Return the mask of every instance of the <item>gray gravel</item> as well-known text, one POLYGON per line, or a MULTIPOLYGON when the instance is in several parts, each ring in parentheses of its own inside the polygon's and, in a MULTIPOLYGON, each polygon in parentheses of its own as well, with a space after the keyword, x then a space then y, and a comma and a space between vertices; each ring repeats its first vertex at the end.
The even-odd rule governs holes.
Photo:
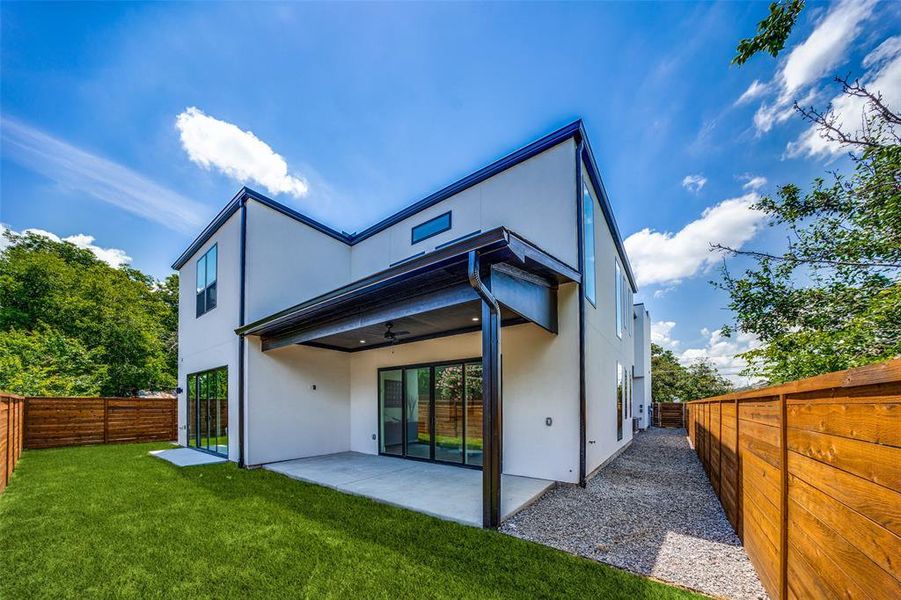
POLYGON ((592 478, 585 489, 574 486, 560 486, 504 523, 501 529, 506 533, 719 597, 741 600, 766 599, 766 594, 739 540, 729 524, 698 459, 687 443, 684 430, 652 428, 637 435, 629 448, 592 478))

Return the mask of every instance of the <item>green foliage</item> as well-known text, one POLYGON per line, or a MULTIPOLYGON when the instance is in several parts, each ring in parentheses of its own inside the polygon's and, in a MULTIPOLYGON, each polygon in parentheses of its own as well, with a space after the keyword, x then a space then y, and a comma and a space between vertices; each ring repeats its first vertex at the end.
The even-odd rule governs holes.
POLYGON ((18 394, 32 396, 87 396, 99 394, 107 369, 99 361, 98 352, 85 349, 79 340, 65 336, 45 326, 35 331, 11 330, 0 335, 0 390, 12 390, 18 394))
POLYGON ((172 276, 161 284, 137 270, 126 267, 116 269, 99 260, 89 251, 35 234, 16 235, 9 233, 10 244, 0 256, 0 331, 2 335, 2 368, 0 386, 10 392, 25 394, 77 394, 127 395, 136 389, 167 389, 175 386, 177 353, 177 276, 172 276))
POLYGON ((743 355, 750 363, 744 374, 763 377, 776 383, 877 362, 901 355, 901 147, 891 129, 898 126, 901 120, 863 87, 845 82, 844 93, 867 98, 869 107, 864 113, 865 123, 862 133, 850 135, 841 132, 831 115, 802 110, 802 115, 818 124, 824 137, 855 146, 860 151, 851 157, 855 166, 850 177, 834 172, 829 179, 817 178, 806 194, 793 184, 782 186, 775 196, 761 199, 755 207, 769 215, 771 225, 788 230, 789 246, 780 255, 757 252, 734 252, 752 257, 757 264, 736 278, 723 268, 723 281, 715 284, 728 292, 739 329, 756 334, 764 345, 743 355))
POLYGON ((728 393, 733 389, 731 382, 719 374, 716 368, 708 361, 698 360, 687 366, 682 365, 672 351, 664 349, 656 344, 652 344, 651 356, 652 364, 652 397, 654 402, 690 401, 728 393))
POLYGON ((756 35, 750 38, 742 39, 739 43, 732 64, 742 65, 759 52, 766 52, 775 58, 784 47, 787 39, 796 22, 799 15, 805 4, 805 0, 785 0, 780 2, 774 2, 769 5, 770 13, 766 18, 759 22, 756 35))

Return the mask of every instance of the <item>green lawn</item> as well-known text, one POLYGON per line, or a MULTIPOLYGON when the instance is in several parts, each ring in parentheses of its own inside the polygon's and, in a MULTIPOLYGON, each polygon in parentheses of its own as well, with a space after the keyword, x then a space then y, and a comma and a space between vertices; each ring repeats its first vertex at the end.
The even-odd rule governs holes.
POLYGON ((691 598, 690 593, 498 533, 462 526, 296 481, 261 470, 239 470, 231 464, 179 469, 146 453, 168 444, 134 444, 26 451, 6 491, 0 497, 0 598, 166 597, 171 598, 341 597, 366 598, 691 598))

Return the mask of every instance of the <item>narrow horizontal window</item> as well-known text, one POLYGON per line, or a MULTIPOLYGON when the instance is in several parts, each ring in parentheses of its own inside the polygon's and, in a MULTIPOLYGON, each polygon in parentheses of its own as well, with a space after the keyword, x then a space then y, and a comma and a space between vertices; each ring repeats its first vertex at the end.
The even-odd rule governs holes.
POLYGON ((415 244, 426 239, 451 229, 451 213, 450 211, 413 227, 411 233, 411 243, 415 244))

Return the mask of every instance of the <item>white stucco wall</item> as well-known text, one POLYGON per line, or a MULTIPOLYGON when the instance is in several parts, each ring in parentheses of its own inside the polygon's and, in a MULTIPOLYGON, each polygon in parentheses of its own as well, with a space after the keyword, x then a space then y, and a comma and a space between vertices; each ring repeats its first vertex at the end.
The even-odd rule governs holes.
MULTIPOLYGON (((504 473, 570 482, 578 482, 579 400, 578 355, 578 303, 576 285, 561 287, 559 301, 560 334, 553 335, 532 324, 503 327, 501 335, 502 358, 504 473), (550 416, 553 424, 549 427, 544 422, 550 416)), ((479 332, 353 353, 351 360, 351 377, 350 448, 354 451, 373 454, 378 453, 378 441, 372 437, 378 432, 378 395, 377 372, 379 368, 419 363, 481 357, 481 338, 479 332)))
POLYGON ((632 426, 625 401, 623 407, 623 435, 621 440, 617 440, 616 382, 616 366, 618 361, 628 375, 632 370, 634 349, 631 302, 627 305, 624 317, 626 326, 621 338, 616 335, 616 305, 620 300, 616 293, 616 264, 622 265, 611 234, 604 221, 598 201, 598 196, 583 170, 583 178, 595 199, 596 307, 586 300, 586 435, 587 439, 586 460, 586 470, 589 475, 624 446, 632 440, 632 426))
POLYGON ((250 323, 276 312, 344 285, 350 282, 350 246, 255 201, 248 201, 247 206, 246 299, 246 322, 250 323))
POLYGON ((392 226, 355 245, 351 257, 351 278, 355 280, 387 268, 391 264, 423 251, 430 252, 437 246, 478 230, 485 231, 504 226, 524 237, 553 256, 575 268, 578 263, 578 251, 575 234, 576 220, 575 199, 575 145, 570 139, 392 226), (415 244, 411 244, 411 231, 413 227, 448 211, 452 211, 452 229, 415 244))
POLYGON ((649 424, 649 409, 651 401, 651 365, 650 316, 644 304, 639 303, 634 306, 636 318, 635 325, 635 390, 633 403, 635 416, 640 418, 639 427, 643 429, 647 428, 649 424))
POLYGON ((247 338, 247 371, 246 424, 248 435, 247 464, 253 465, 296 458, 349 451, 350 397, 350 354, 298 345, 261 352, 259 338, 247 338))
MULTIPOLYGON (((235 213, 179 271, 179 333, 178 386, 186 390, 188 374, 224 366, 228 367, 229 445, 229 458, 236 461, 238 457, 238 444, 237 427, 238 417, 237 390, 238 339, 234 332, 239 323, 239 253, 240 213, 235 213), (196 261, 215 244, 217 245, 217 306, 200 317, 196 317, 196 261)), ((186 418, 187 414, 186 391, 178 395, 178 441, 182 446, 187 444, 186 418)))

